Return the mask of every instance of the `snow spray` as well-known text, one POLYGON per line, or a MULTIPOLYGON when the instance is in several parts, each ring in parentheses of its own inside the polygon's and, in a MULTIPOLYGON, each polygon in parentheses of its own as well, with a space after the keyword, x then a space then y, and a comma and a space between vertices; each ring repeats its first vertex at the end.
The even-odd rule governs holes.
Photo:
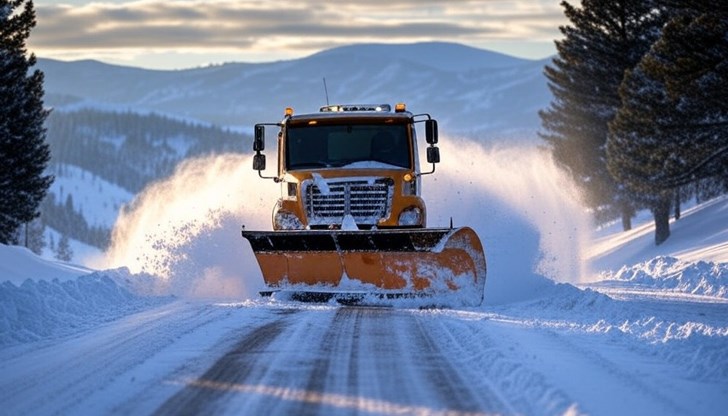
MULTIPOLYGON (((441 141, 442 161, 434 175, 424 176, 423 195, 428 207, 428 227, 448 227, 451 217, 455 226, 470 226, 479 234, 485 248, 488 266, 485 294, 486 304, 509 302, 534 297, 557 282, 578 282, 582 273, 581 248, 587 241, 588 217, 578 204, 572 186, 546 153, 530 145, 485 148, 482 144, 462 139, 441 141)), ((270 230, 270 214, 280 188, 270 181, 260 179, 252 168, 250 156, 229 154, 186 161, 180 164, 171 177, 150 185, 121 214, 115 227, 105 267, 127 267, 133 272, 144 272, 159 276, 166 291, 175 295, 236 298, 255 297, 263 285, 263 279, 248 243, 239 234, 242 224, 249 229, 270 230)))
POLYGON ((485 304, 510 302, 536 297, 556 282, 578 282, 583 275, 582 248, 588 244, 590 220, 583 207, 579 205, 576 191, 567 177, 555 164, 548 153, 530 143, 506 147, 500 144, 486 146, 470 140, 445 138, 441 143, 441 164, 434 175, 424 176, 423 197, 428 205, 428 227, 449 226, 451 217, 455 226, 470 226, 477 232, 484 246, 488 266, 485 291, 485 304))
POLYGON ((241 225, 251 229, 270 229, 270 213, 278 195, 278 187, 271 181, 260 179, 252 168, 252 157, 245 155, 227 154, 183 161, 169 178, 153 183, 140 193, 121 213, 114 227, 111 246, 106 257, 104 267, 127 267, 134 273, 144 272, 159 277, 161 293, 182 296, 243 299, 256 296, 263 285, 263 280, 249 244, 240 235, 241 225))

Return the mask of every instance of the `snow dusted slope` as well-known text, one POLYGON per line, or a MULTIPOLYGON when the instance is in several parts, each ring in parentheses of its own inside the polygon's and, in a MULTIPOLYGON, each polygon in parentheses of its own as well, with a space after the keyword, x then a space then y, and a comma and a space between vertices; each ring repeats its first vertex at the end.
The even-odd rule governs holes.
POLYGON ((586 254, 587 260, 595 271, 614 270, 650 260, 658 256, 669 256, 690 262, 702 260, 720 263, 728 262, 728 196, 722 196, 685 210, 680 220, 671 220, 671 237, 660 246, 654 246, 654 226, 648 213, 643 213, 640 217, 642 223, 636 223, 632 230, 623 233, 616 223, 598 233, 602 236, 597 238, 586 254))
POLYGON ((53 194, 57 202, 65 203, 69 193, 72 197, 75 210, 81 212, 88 223, 93 226, 101 226, 111 228, 116 220, 123 205, 132 200, 133 196, 130 192, 83 169, 73 165, 64 165, 59 167, 53 172, 55 179, 48 192, 53 194))
POLYGON ((722 196, 686 210, 680 220, 671 222, 671 237, 660 246, 654 246, 654 226, 646 213, 641 214, 644 222, 628 232, 621 232, 616 225, 600 231, 601 235, 587 251, 587 259, 597 280, 591 287, 619 297, 621 292, 659 294, 663 296, 700 295, 728 299, 728 217, 728 196, 722 196))

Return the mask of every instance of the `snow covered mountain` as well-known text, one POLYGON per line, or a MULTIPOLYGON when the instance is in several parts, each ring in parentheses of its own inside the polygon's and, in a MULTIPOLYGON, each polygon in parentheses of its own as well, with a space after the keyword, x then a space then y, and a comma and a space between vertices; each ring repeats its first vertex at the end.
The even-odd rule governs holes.
POLYGON ((287 106, 299 112, 315 111, 326 102, 325 79, 330 103, 379 102, 388 103, 405 102, 413 112, 428 112, 440 120, 444 133, 476 133, 483 138, 532 136, 539 125, 537 110, 547 107, 550 97, 542 69, 550 60, 526 60, 451 43, 420 43, 393 45, 364 44, 336 48, 295 60, 253 64, 247 63, 231 63, 201 68, 169 71, 149 70, 110 65, 94 61, 64 62, 39 58, 39 68, 45 71, 47 102, 60 108, 90 106, 156 112, 210 122, 220 125, 249 127, 257 122, 278 120, 287 106))

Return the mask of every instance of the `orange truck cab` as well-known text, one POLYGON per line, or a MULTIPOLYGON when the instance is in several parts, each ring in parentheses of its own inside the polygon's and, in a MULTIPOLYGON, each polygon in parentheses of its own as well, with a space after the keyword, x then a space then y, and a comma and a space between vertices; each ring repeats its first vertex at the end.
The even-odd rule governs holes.
POLYGON ((282 230, 425 228, 426 224, 426 206, 420 195, 422 175, 434 172, 434 164, 439 162, 439 150, 435 145, 437 141, 437 123, 427 114, 414 115, 407 111, 404 104, 397 104, 392 112, 391 105, 334 105, 322 107, 318 113, 295 115, 289 107, 281 123, 259 124, 255 126, 254 151, 254 167, 262 178, 266 163, 263 152, 265 145, 265 125, 279 126, 277 141, 277 175, 270 178, 281 184, 281 197, 276 203, 273 214, 273 230, 282 230), (428 163, 432 163, 432 171, 420 172, 415 124, 420 122, 425 123, 428 163))

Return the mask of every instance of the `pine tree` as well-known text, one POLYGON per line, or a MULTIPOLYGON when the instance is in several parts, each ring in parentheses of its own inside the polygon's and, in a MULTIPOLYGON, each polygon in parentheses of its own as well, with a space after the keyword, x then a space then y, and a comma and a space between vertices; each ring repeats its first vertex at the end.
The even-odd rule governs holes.
POLYGON ((719 9, 703 12, 685 10, 666 26, 660 39, 640 64, 652 76, 664 82, 667 94, 673 105, 671 118, 664 120, 661 126, 670 150, 657 179, 662 187, 676 187, 714 176, 728 177, 728 13, 719 9))
POLYGON ((59 260, 68 262, 72 260, 73 256, 73 252, 70 246, 69 238, 66 234, 62 234, 57 246, 55 257, 59 260))
POLYGON ((48 112, 43 107, 43 73, 38 70, 29 73, 36 60, 34 55, 26 56, 25 42, 35 24, 35 14, 32 1, 18 0, 12 1, 0 0, 0 159, 3 163, 0 167, 0 243, 15 243, 16 230, 21 225, 38 216, 38 207, 53 179, 43 173, 50 158, 50 150, 45 141, 45 130, 43 124, 48 112), (16 12, 23 5, 23 9, 16 12))
POLYGON ((670 201, 681 186, 714 176, 728 176, 728 37, 728 19, 720 13, 703 14, 683 9, 666 25, 660 38, 632 71, 628 71, 620 90, 623 105, 610 125, 611 132, 607 144, 608 167, 614 177, 652 210, 656 226, 655 241, 659 245, 670 236, 669 217, 670 201))
POLYGON ((46 245, 45 238, 45 226, 40 219, 36 219, 24 225, 25 233, 23 242, 26 248, 38 255, 41 255, 43 249, 46 245))
POLYGON ((607 144, 608 167, 612 175, 630 194, 630 199, 650 208, 653 214, 656 226, 655 241, 658 246, 669 237, 669 224, 670 194, 669 189, 660 188, 654 181, 654 172, 660 172, 661 162, 669 151, 662 139, 662 134, 658 126, 658 121, 670 117, 670 104, 664 83, 649 76, 640 64, 634 70, 628 71, 620 89, 623 103, 614 120, 610 123, 611 131, 607 144))
POLYGON ((596 212, 597 216, 615 214, 621 215, 624 229, 630 229, 634 208, 630 200, 608 173, 605 149, 609 125, 621 103, 618 90, 626 70, 634 67, 657 37, 665 18, 663 9, 653 0, 632 1, 620 0, 583 0, 580 10, 565 1, 561 3, 572 25, 560 27, 565 39, 555 42, 559 54, 545 70, 554 99, 548 109, 540 112, 543 129, 541 136, 549 145, 556 161, 566 168, 584 192, 586 204, 596 212))

